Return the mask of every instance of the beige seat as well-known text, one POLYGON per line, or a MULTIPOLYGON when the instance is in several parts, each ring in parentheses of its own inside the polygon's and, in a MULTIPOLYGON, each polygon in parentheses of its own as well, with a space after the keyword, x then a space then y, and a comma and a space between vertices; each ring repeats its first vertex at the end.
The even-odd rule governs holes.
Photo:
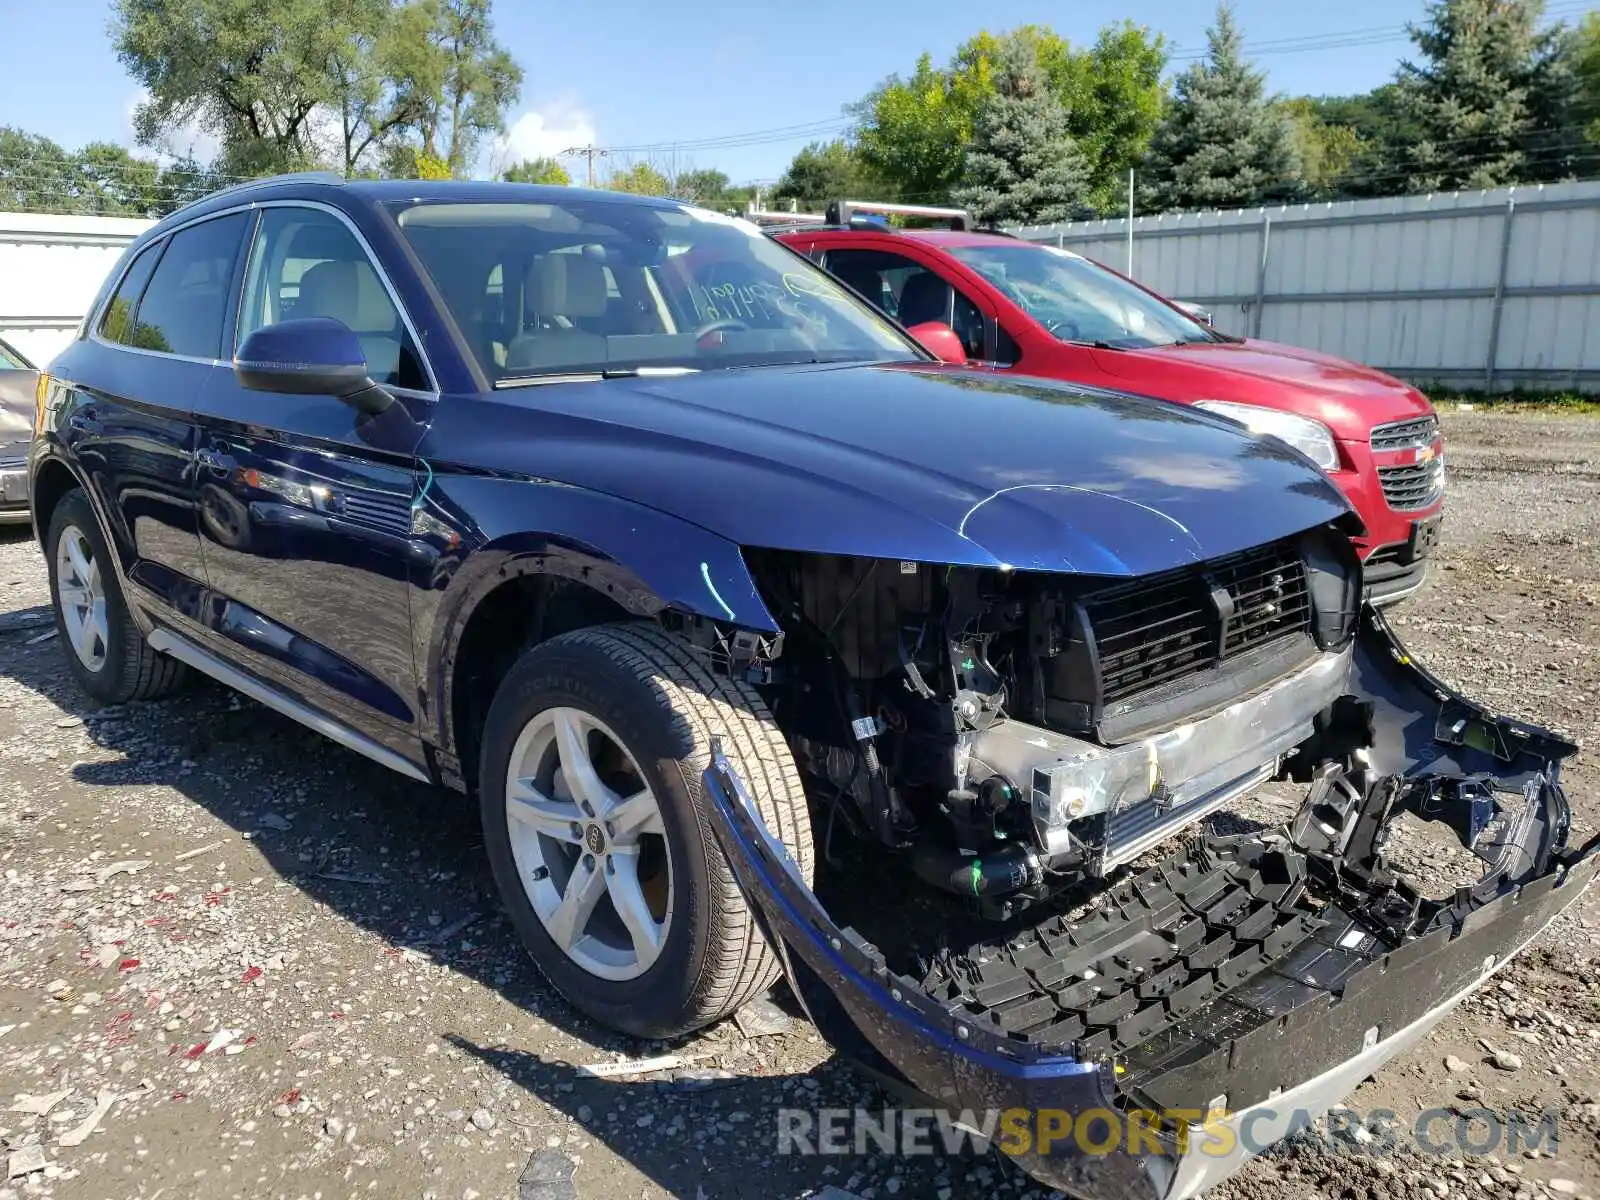
POLYGON ((294 314, 298 317, 322 316, 337 319, 357 334, 368 363, 369 373, 375 382, 395 383, 401 344, 396 310, 371 266, 366 262, 326 261, 309 268, 302 276, 294 314))
POLYGON ((506 354, 506 369, 549 371, 597 366, 607 360, 606 336, 577 327, 576 322, 606 315, 607 295, 603 265, 580 255, 562 253, 545 255, 535 261, 527 274, 525 302, 531 326, 512 340, 506 354))

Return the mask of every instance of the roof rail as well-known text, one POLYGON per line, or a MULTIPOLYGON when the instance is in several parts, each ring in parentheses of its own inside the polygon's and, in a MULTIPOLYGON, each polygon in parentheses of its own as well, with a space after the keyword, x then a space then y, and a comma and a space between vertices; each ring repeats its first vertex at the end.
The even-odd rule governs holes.
POLYGON ((820 223, 825 219, 819 214, 770 210, 750 210, 743 214, 745 218, 760 226, 798 225, 820 223))
POLYGON ((336 171, 320 170, 302 172, 284 173, 243 181, 207 194, 176 210, 180 212, 199 204, 221 197, 275 184, 295 181, 342 185, 347 181, 345 176, 336 171))
POLYGON ((880 202, 835 200, 828 204, 826 212, 826 223, 849 227, 857 213, 910 216, 947 221, 951 230, 966 231, 973 227, 972 217, 965 209, 948 208, 880 202))

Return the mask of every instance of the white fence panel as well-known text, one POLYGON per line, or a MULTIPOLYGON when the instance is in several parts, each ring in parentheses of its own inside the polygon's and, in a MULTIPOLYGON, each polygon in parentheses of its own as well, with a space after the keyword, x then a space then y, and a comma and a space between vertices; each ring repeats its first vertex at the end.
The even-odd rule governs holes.
MULTIPOLYGON (((1481 387, 1577 387, 1600 391, 1600 181, 1326 204, 1146 217, 1133 220, 1133 277, 1167 296, 1204 303, 1225 332, 1303 346, 1371 364, 1417 381, 1481 387)), ((1129 262, 1125 219, 1014 229, 1023 238, 1060 245, 1124 272, 1129 262)))
POLYGON ((67 345, 103 281, 128 243, 153 223, 141 219, 0 213, 0 336, 42 367, 67 345))

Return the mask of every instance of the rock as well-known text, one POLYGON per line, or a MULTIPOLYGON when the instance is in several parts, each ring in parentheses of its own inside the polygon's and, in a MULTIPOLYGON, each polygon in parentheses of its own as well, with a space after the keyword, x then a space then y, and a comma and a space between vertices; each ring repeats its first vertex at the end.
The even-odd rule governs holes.
POLYGON ((1517 1071, 1524 1065, 1522 1059, 1514 1053, 1502 1050, 1494 1050, 1491 1054, 1489 1060, 1494 1067, 1503 1071, 1517 1071))
POLYGON ((577 1200, 578 1194, 574 1179, 577 1164, 573 1159, 557 1150, 548 1148, 531 1156, 518 1180, 518 1188, 515 1200, 577 1200))
POLYGON ((1444 1063, 1447 1071, 1454 1073, 1463 1073, 1470 1070, 1470 1064, 1464 1060, 1454 1055, 1450 1055, 1445 1058, 1444 1063))
POLYGON ((486 1108, 478 1108, 473 1111, 470 1118, 471 1124, 480 1131, 488 1131, 494 1128, 496 1124, 496 1118, 486 1108))
POLYGON ((1576 1195, 1579 1190, 1579 1185, 1574 1181, 1562 1178, 1557 1178, 1550 1181, 1547 1186, 1550 1191, 1560 1195, 1576 1195))

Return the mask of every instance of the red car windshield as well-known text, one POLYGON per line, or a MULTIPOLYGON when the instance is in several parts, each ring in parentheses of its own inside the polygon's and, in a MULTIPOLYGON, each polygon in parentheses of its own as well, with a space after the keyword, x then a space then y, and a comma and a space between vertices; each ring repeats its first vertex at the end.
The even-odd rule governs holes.
POLYGON ((949 253, 995 286, 1053 335, 1065 342, 1096 344, 1119 349, 1139 349, 1219 340, 1204 326, 1114 274, 1074 253, 1046 245, 1019 242, 950 247, 949 253))

